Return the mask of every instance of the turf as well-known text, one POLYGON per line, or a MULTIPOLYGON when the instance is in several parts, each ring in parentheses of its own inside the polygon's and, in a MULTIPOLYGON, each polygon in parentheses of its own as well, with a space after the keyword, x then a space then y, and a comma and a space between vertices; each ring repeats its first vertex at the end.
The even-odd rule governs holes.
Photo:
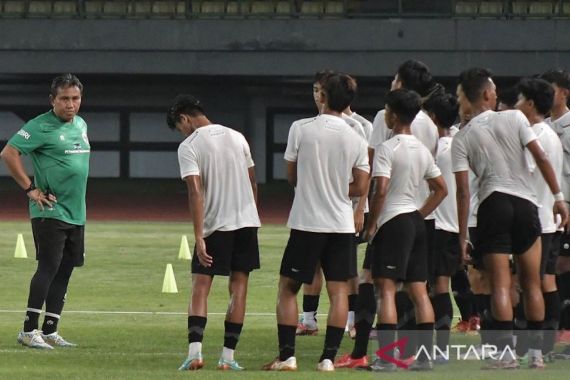
MULTIPOLYGON (((262 269, 253 273, 250 280, 248 314, 236 358, 249 370, 242 373, 220 373, 214 368, 222 346, 223 321, 227 297, 225 278, 217 278, 211 293, 209 307, 210 313, 204 343, 205 369, 197 373, 180 373, 175 370, 184 358, 187 350, 185 313, 189 294, 189 262, 177 259, 181 235, 192 236, 189 224, 173 223, 89 223, 86 234, 87 245, 86 266, 76 270, 72 278, 60 331, 68 339, 81 345, 75 349, 58 349, 48 352, 31 350, 18 345, 15 340, 22 323, 29 281, 35 269, 32 236, 27 222, 0 222, 0 379, 25 379, 42 376, 57 379, 97 379, 232 378, 257 379, 274 378, 311 379, 316 378, 370 379, 377 378, 377 374, 345 370, 330 374, 321 374, 314 371, 323 342, 323 334, 317 337, 300 337, 297 341, 297 354, 300 370, 294 374, 260 372, 258 368, 277 354, 277 340, 274 313, 278 267, 287 238, 287 229, 281 226, 266 226, 260 230, 262 269), (162 281, 167 262, 173 263, 179 294, 161 294, 162 281), (23 233, 29 259, 13 258, 17 233, 23 233), (122 312, 147 312, 126 314, 122 312)), ((483 372, 479 370, 480 362, 453 362, 430 373, 414 374, 403 372, 388 375, 395 378, 456 379, 494 379, 507 373, 483 372)), ((543 372, 523 370, 508 373, 513 379, 566 379, 570 363, 556 362, 543 372)), ((350 339, 344 339, 341 352, 350 351, 352 344, 350 339)), ((320 311, 325 314, 327 307, 326 296, 322 298, 320 311)), ((377 345, 371 341, 370 352, 377 345)), ((319 324, 324 327, 322 317, 319 324)))

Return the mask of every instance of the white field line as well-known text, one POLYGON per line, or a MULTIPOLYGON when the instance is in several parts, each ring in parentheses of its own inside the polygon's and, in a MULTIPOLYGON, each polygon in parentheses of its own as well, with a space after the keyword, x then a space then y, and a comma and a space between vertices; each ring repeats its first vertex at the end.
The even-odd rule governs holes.
MULTIPOLYGON (((65 310, 63 314, 90 314, 125 315, 163 315, 167 316, 174 315, 188 315, 184 312, 176 312, 142 311, 101 311, 91 310, 93 311, 86 310, 82 311, 72 310, 65 310)), ((246 316, 268 316, 274 317, 276 313, 261 313, 251 312, 246 314, 246 316)), ((0 314, 5 313, 20 313, 24 314, 27 312, 24 310, 4 310, 0 309, 0 314)), ((209 312, 208 315, 215 316, 225 316, 227 313, 215 312, 209 312)))

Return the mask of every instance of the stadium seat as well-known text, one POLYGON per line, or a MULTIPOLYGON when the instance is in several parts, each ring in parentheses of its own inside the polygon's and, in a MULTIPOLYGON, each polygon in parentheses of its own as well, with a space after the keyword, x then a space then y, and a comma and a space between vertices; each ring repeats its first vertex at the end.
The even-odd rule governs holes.
POLYGON ((566 16, 570 16, 570 2, 566 2, 562 3, 562 15, 566 16))
POLYGON ((225 2, 223 1, 202 1, 200 9, 200 13, 205 14, 221 14, 225 13, 225 2))
POLYGON ((292 9, 291 2, 289 1, 278 1, 276 5, 276 7, 275 12, 277 17, 288 17, 292 13, 292 9))
POLYGON ((85 1, 84 6, 85 4, 85 15, 88 17, 94 17, 99 16, 102 14, 103 10, 103 1, 85 1))
POLYGON ((251 3, 251 13, 254 14, 260 14, 271 15, 275 13, 275 5, 273 1, 255 1, 251 3))
POLYGON ((185 16, 186 8, 186 3, 183 1, 152 1, 152 11, 153 17, 166 17, 185 16))
POLYGON ((547 17, 552 17, 553 15, 554 8, 553 3, 549 2, 533 2, 529 4, 529 10, 528 12, 530 16, 547 17))
POLYGON ((336 15, 340 15, 344 14, 345 10, 344 7, 344 3, 341 1, 327 1, 325 5, 325 14, 327 15, 331 15, 335 16, 336 15))
POLYGON ((303 1, 301 8, 301 17, 310 17, 321 16, 324 12, 324 5, 322 1, 303 1))
POLYGON ((102 11, 102 16, 112 18, 119 17, 123 17, 127 16, 128 12, 128 1, 104 1, 102 11))
POLYGON ((482 1, 479 5, 479 12, 478 10, 479 15, 488 16, 500 16, 502 15, 504 10, 504 6, 503 2, 493 1, 482 1))
POLYGON ((52 12, 54 17, 73 17, 78 16, 77 1, 73 0, 66 1, 55 1, 53 4, 53 8, 52 12))
POLYGON ((139 17, 145 17, 149 16, 152 10, 152 2, 150 1, 133 1, 130 6, 130 12, 129 12, 132 16, 139 17))
POLYGON ((478 3, 474 2, 473 2, 460 1, 456 3, 455 12, 456 16, 472 16, 477 14, 478 12, 478 3))
POLYGON ((513 1, 512 4, 512 11, 513 15, 518 16, 526 16, 528 13, 529 6, 529 2, 523 1, 513 1))
POLYGON ((242 13, 242 3, 239 1, 228 1, 226 5, 226 14, 231 15, 238 15, 242 13))
POLYGON ((2 13, 1 11, 1 16, 4 17, 20 17, 24 16, 25 12, 25 3, 21 1, 4 1, 4 7, 2 13))
POLYGON ((46 17, 52 14, 52 1, 30 1, 28 7, 28 17, 46 17))

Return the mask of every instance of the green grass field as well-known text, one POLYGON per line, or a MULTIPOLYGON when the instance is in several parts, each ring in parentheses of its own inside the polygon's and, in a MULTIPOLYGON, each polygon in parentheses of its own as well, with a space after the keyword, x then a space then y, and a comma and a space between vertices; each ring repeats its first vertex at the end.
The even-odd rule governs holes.
MULTIPOLYGON (((508 373, 481 372, 479 362, 456 362, 436 369, 433 373, 414 374, 403 372, 387 375, 380 375, 358 371, 340 370, 333 374, 322 374, 314 371, 322 346, 324 337, 302 337, 297 340, 297 356, 300 369, 297 373, 268 373, 257 370, 277 354, 277 339, 274 313, 278 268, 288 234, 287 228, 280 226, 265 226, 259 231, 263 268, 251 275, 248 302, 248 314, 236 357, 248 370, 241 373, 221 373, 215 370, 223 340, 223 322, 227 296, 226 279, 217 277, 210 298, 210 313, 203 346, 207 367, 198 373, 180 373, 175 371, 187 353, 186 328, 186 311, 189 292, 189 262, 177 259, 181 235, 193 236, 189 224, 171 223, 89 223, 87 230, 87 246, 86 265, 75 272, 72 278, 59 331, 68 339, 80 345, 74 349, 58 349, 47 352, 24 348, 16 343, 17 332, 21 329, 30 278, 35 269, 33 246, 29 222, 0 222, 0 379, 26 379, 39 376, 55 379, 95 379, 236 378, 260 379, 271 378, 305 379, 322 378, 369 379, 378 377, 439 379, 495 379, 508 373), (179 294, 162 294, 161 289, 166 263, 173 263, 179 294), (30 259, 17 259, 13 257, 17 233, 23 233, 30 259)), ((541 373, 522 369, 507 375, 514 379, 567 379, 570 363, 558 361, 541 373)), ((344 338, 341 352, 348 352, 352 347, 352 341, 344 338)), ((319 312, 325 313, 329 304, 323 296, 319 312)), ((369 352, 376 350, 376 344, 371 342, 369 352)), ((326 326, 321 318, 320 327, 326 326)))

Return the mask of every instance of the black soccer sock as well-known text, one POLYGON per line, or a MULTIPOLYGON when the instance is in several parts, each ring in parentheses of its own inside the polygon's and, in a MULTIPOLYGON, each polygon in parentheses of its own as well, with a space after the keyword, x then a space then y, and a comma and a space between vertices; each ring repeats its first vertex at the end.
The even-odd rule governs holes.
POLYGON ((279 324, 277 325, 278 329, 279 353, 279 361, 285 361, 290 357, 295 355, 295 338, 296 326, 291 326, 279 324))
POLYGON ((58 324, 60 317, 59 315, 53 314, 46 312, 44 319, 43 325, 42 326, 42 330, 43 334, 47 335, 56 332, 58 327, 58 324))
POLYGON ((307 313, 312 312, 315 317, 315 322, 316 320, 316 316, 318 308, 320 297, 319 295, 303 295, 303 312, 307 313))
POLYGON ((233 323, 228 321, 224 321, 225 332, 224 333, 224 347, 229 348, 227 349, 235 350, 242 330, 243 324, 233 323))
POLYGON ((516 349, 517 355, 521 356, 525 355, 528 351, 529 347, 529 335, 528 326, 525 315, 524 310, 523 301, 521 300, 513 309, 514 320, 513 323, 513 332, 516 337, 516 349))
POLYGON ((560 317, 560 300, 558 291, 543 293, 545 306, 545 319, 543 327, 544 328, 543 345, 543 353, 548 353, 553 351, 556 338, 556 332, 558 329, 560 317))
POLYGON ((328 359, 334 362, 334 359, 337 353, 341 343, 344 333, 344 328, 336 327, 327 325, 327 327, 324 345, 323 351, 319 361, 320 362, 326 359, 328 359))
POLYGON ((376 313, 376 308, 377 302, 374 293, 374 285, 367 283, 359 284, 359 291, 357 301, 357 306, 355 312, 355 324, 356 334, 354 346, 351 356, 352 358, 357 359, 364 357, 367 353, 369 337, 376 313))
MULTIPOLYGON (((37 268, 30 282, 29 295, 27 305, 27 310, 32 312, 39 313, 46 301, 50 287, 59 270, 61 262, 61 258, 53 257, 43 257, 38 260, 37 268)), ((38 323, 37 316, 30 315, 26 317, 27 321, 25 322, 24 331, 31 331, 38 328, 38 323)), ((58 311, 54 314, 60 314, 58 311)))
POLYGON ((496 331, 496 336, 493 340, 494 340, 499 352, 500 353, 504 352, 507 346, 512 348, 513 338, 513 321, 504 321, 492 320, 493 327, 496 331))
POLYGON ((473 295, 470 291, 465 293, 454 294, 454 298, 461 315, 461 320, 468 321, 473 314, 474 313, 473 309, 473 305, 474 301, 473 295))
POLYGON ((188 316, 188 342, 191 343, 197 342, 201 343, 203 339, 204 332, 207 321, 207 317, 195 316, 188 316))
POLYGON ((349 294, 348 297, 348 303, 349 311, 351 311, 355 312, 357 307, 357 304, 358 294, 349 294))
POLYGON ((542 350, 543 342, 543 321, 527 321, 528 335, 528 349, 537 350, 542 350))
MULTIPOLYGON (((451 322, 453 311, 450 295, 449 293, 444 293, 436 295, 432 299, 432 303, 435 315, 435 322, 434 326, 437 332, 436 337, 437 346, 441 349, 444 350, 449 343, 451 322)), ((418 328, 419 330, 419 323, 418 328)))
POLYGON ((560 321, 559 325, 560 329, 570 330, 570 272, 566 272, 556 276, 556 280, 557 286, 559 292, 560 300, 560 321))
POLYGON ((420 348, 425 347, 419 353, 417 360, 421 362, 424 362, 430 359, 426 354, 426 350, 429 353, 433 352, 433 343, 434 323, 417 323, 418 337, 418 344, 420 348))
POLYGON ((398 318, 398 324, 397 326, 399 339, 406 337, 408 338, 408 343, 406 346, 405 351, 400 353, 402 358, 407 358, 415 354, 418 341, 416 330, 415 308, 406 291, 400 291, 396 293, 396 306, 398 318))
POLYGON ((482 297, 482 307, 483 307, 480 321, 481 327, 480 334, 481 340, 481 344, 493 344, 493 340, 491 334, 488 332, 494 329, 493 319, 491 312, 491 295, 485 294, 482 297))
POLYGON ((25 332, 30 332, 36 329, 38 329, 39 322, 38 322, 41 311, 42 310, 27 310, 26 313, 23 330, 25 332))
MULTIPOLYGON (((379 323, 376 325, 378 344, 379 348, 387 346, 395 342, 396 340, 396 332, 397 324, 389 324, 379 323)), ((385 351, 385 355, 392 357, 394 357, 394 349, 385 351)), ((399 358, 403 358, 401 354, 399 358)))

